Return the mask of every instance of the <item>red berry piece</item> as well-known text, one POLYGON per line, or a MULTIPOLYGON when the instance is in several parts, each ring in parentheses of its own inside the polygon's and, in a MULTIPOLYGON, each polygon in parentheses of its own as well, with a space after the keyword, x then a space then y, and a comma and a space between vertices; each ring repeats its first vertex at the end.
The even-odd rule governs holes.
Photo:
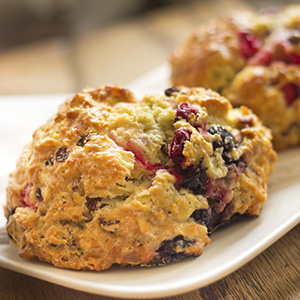
POLYGON ((182 153, 183 151, 185 142, 190 140, 190 139, 192 132, 186 128, 180 128, 174 131, 175 135, 170 145, 169 150, 169 156, 173 161, 176 164, 181 164, 184 159, 184 157, 182 153))
POLYGON ((266 48, 266 49, 260 51, 248 61, 249 65, 253 65, 268 66, 271 64, 274 59, 274 51, 271 49, 266 48))
POLYGON ((297 98, 299 98, 300 95, 299 86, 293 83, 288 83, 282 87, 281 90, 283 93, 285 97, 286 102, 288 106, 291 106, 297 98))
POLYGON ((247 30, 243 30, 239 32, 240 49, 242 56, 246 59, 248 59, 255 55, 258 51, 261 46, 261 41, 254 35, 248 31, 247 30))
POLYGON ((193 106, 188 104, 189 103, 182 102, 178 104, 176 113, 175 122, 179 120, 181 118, 187 120, 189 123, 189 118, 192 113, 196 115, 197 115, 198 111, 198 109, 193 106))
POLYGON ((289 53, 288 56, 288 62, 291 64, 295 64, 300 65, 300 55, 298 53, 292 52, 293 53, 289 53))

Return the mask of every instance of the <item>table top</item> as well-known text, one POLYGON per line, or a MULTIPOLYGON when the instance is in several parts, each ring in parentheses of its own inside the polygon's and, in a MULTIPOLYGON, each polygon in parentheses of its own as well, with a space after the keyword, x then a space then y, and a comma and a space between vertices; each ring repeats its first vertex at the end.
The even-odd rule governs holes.
MULTIPOLYGON (((258 5, 259 1, 248 2, 244 0, 211 0, 209 1, 197 1, 181 2, 158 9, 121 21, 77 35, 72 34, 66 37, 53 37, 10 48, 0 51, 0 95, 14 95, 56 93, 74 93, 87 86, 98 86, 104 84, 113 84, 124 85, 154 68, 167 61, 170 53, 176 46, 182 43, 196 26, 213 18, 223 15, 233 9, 258 5)), ((298 225, 279 240, 262 253, 238 270, 224 278, 208 286, 192 292, 168 298, 176 300, 212 299, 300 299, 300 225, 298 225)), ((67 288, 0 268, 0 299, 96 299, 101 300, 113 298, 86 293, 67 288)), ((280 4, 280 1, 273 1, 271 5, 280 4)))

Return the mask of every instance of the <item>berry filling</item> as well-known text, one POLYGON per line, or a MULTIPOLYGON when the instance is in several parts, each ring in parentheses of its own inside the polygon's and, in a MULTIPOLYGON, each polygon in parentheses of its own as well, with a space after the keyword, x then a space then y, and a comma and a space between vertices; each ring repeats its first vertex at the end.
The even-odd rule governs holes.
MULTIPOLYGON (((230 153, 235 144, 233 135, 225 128, 221 125, 213 125, 208 129, 207 133, 213 135, 218 135, 213 142, 213 149, 223 148, 222 156, 224 160, 225 164, 228 168, 228 173, 226 177, 214 180, 206 175, 206 170, 203 166, 204 156, 197 167, 191 165, 183 170, 182 162, 185 158, 182 153, 184 148, 185 142, 190 140, 191 132, 186 128, 179 128, 173 133, 175 134, 169 148, 169 157, 174 161, 175 166, 169 169, 169 172, 177 178, 176 186, 179 190, 182 187, 191 191, 196 195, 202 195, 208 199, 209 205, 208 209, 202 209, 194 211, 191 216, 196 222, 206 226, 209 233, 221 225, 228 223, 233 216, 233 207, 231 198, 232 192, 232 186, 239 180, 241 172, 245 169, 245 164, 242 159, 234 160, 230 157, 230 153)), ((176 115, 187 120, 189 119, 191 106, 185 103, 178 104, 178 111, 176 115)))
POLYGON ((242 55, 245 59, 248 59, 255 55, 258 51, 261 46, 261 41, 254 35, 248 31, 246 30, 241 30, 239 33, 240 50, 242 55))
POLYGON ((294 103, 295 100, 299 98, 300 94, 299 90, 299 86, 293 83, 288 83, 282 87, 281 90, 284 95, 287 105, 290 106, 294 103))

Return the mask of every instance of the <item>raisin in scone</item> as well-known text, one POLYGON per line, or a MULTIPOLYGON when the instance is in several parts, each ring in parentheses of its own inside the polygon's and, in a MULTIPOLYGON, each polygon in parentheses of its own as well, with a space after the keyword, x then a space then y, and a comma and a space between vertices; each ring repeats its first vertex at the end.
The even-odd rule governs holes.
POLYGON ((246 106, 234 110, 228 101, 213 91, 200 88, 167 89, 164 94, 147 95, 138 102, 130 91, 116 87, 106 86, 98 89, 86 89, 65 102, 59 109, 57 115, 34 132, 32 142, 26 146, 9 181, 5 211, 8 222, 7 229, 13 245, 17 246, 21 257, 49 262, 61 268, 92 270, 105 270, 114 264, 152 266, 199 256, 210 241, 209 235, 217 226, 228 223, 238 215, 259 215, 263 203, 266 199, 268 176, 276 159, 271 142, 271 133, 246 106))
POLYGON ((253 110, 262 120, 265 125, 272 129, 274 138, 274 147, 279 150, 299 145, 300 141, 300 5, 292 5, 277 12, 259 13, 252 11, 238 11, 227 17, 222 18, 196 30, 182 47, 174 51, 170 60, 172 68, 171 80, 173 85, 199 86, 211 88, 221 93, 231 101, 234 106, 245 105, 253 110))

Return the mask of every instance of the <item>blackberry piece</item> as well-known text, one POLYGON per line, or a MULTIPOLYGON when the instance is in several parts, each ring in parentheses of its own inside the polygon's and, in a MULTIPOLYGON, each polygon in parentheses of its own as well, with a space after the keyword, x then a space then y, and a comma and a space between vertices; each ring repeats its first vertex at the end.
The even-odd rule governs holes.
POLYGON ((213 134, 211 135, 219 134, 222 140, 220 141, 214 141, 213 144, 214 150, 217 148, 222 147, 224 148, 224 152, 230 152, 231 150, 234 146, 234 139, 231 133, 221 125, 213 125, 208 129, 208 133, 213 134))
POLYGON ((211 201, 210 206, 208 209, 202 209, 196 210, 192 213, 191 218, 192 218, 198 223, 207 227, 208 233, 210 234, 218 228, 232 223, 238 219, 238 215, 237 217, 233 212, 233 207, 232 202, 228 203, 224 209, 221 213, 217 213, 215 209, 214 208, 214 201, 211 201))
POLYGON ((158 250, 156 251, 158 254, 157 258, 148 264, 151 265, 155 265, 166 264, 172 262, 185 260, 189 258, 192 258, 194 256, 191 254, 187 254, 184 250, 190 246, 195 242, 184 238, 183 235, 179 235, 170 240, 166 240, 162 242, 158 250), (182 249, 182 251, 178 251, 178 249, 182 249))
POLYGON ((192 218, 198 223, 207 227, 211 224, 212 220, 212 211, 210 207, 206 209, 200 209, 196 210, 192 213, 191 218, 192 218))
POLYGON ((195 194, 200 194, 204 193, 207 187, 206 184, 207 179, 208 179, 206 174, 205 172, 206 170, 201 168, 203 161, 203 156, 198 167, 189 172, 184 178, 181 184, 181 186, 190 190, 195 194))
POLYGON ((177 92, 181 91, 180 90, 174 87, 171 87, 169 88, 164 91, 166 96, 170 97, 170 95, 171 97, 173 93, 177 92))

